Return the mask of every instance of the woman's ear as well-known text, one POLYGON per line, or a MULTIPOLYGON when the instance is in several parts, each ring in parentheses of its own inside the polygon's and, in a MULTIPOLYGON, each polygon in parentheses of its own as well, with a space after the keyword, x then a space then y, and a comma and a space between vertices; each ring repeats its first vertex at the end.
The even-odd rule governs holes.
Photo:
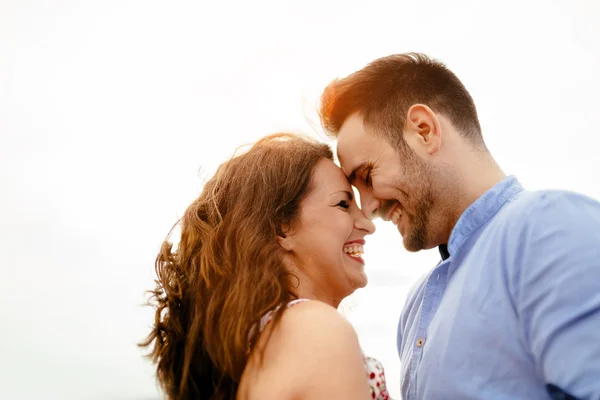
POLYGON ((282 225, 277 237, 278 242, 282 249, 288 253, 293 251, 294 247, 294 240, 295 236, 290 226, 286 224, 282 225))
POLYGON ((295 268, 294 245, 294 236, 284 231, 277 236, 278 242, 281 248, 280 256, 284 266, 289 269, 293 270, 295 268))
POLYGON ((280 246, 287 252, 291 252, 293 248, 293 242, 292 240, 293 236, 285 233, 281 233, 283 234, 277 236, 277 240, 278 240, 280 246))

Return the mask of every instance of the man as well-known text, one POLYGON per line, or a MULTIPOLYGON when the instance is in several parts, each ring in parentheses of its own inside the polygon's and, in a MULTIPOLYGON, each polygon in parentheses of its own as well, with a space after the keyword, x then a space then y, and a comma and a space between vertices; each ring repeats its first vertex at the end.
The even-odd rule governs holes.
POLYGON ((337 153, 345 174, 360 193, 362 210, 371 217, 380 217, 397 225, 407 251, 417 251, 439 247, 443 260, 412 289, 399 319, 398 350, 401 361, 401 390, 404 399, 516 399, 571 398, 600 399, 600 203, 578 194, 562 191, 525 191, 514 176, 506 176, 486 148, 473 99, 458 78, 442 64, 421 54, 410 53, 381 58, 345 78, 333 81, 322 94, 321 121, 326 131, 337 138, 337 153))

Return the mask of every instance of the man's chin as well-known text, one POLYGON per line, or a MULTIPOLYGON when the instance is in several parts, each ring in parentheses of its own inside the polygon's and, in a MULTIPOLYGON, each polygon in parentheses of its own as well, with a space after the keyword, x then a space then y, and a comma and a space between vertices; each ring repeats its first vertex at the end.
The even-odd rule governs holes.
POLYGON ((412 252, 417 252, 423 249, 419 242, 415 236, 413 231, 410 230, 410 226, 408 226, 407 222, 401 219, 395 226, 403 241, 403 245, 407 251, 412 252))
POLYGON ((413 253, 419 252, 419 251, 423 250, 423 249, 416 246, 413 246, 412 243, 404 241, 404 246, 407 251, 413 253))
POLYGON ((409 232, 406 236, 402 236, 403 242, 403 244, 405 248, 408 252, 418 252, 422 250, 426 249, 426 247, 422 241, 417 238, 409 232))

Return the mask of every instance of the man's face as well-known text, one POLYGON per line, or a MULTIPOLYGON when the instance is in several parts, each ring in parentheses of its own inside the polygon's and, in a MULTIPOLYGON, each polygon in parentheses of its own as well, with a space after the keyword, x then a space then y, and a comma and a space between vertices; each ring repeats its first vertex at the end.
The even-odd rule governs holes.
POLYGON ((423 160, 407 146, 403 149, 397 150, 384 138, 365 127, 362 118, 355 114, 345 121, 338 135, 337 153, 344 173, 360 193, 361 207, 366 216, 371 218, 380 217, 394 224, 402 236, 405 248, 409 251, 417 251, 433 247, 430 226, 431 213, 435 203, 432 170, 423 160))

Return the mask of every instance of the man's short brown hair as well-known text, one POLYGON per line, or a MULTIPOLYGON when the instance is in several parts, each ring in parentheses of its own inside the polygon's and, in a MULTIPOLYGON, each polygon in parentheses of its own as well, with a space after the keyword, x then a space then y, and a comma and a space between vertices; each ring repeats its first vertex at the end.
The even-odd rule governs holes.
POLYGON ((404 53, 379 58, 361 69, 344 78, 335 80, 328 85, 321 96, 320 117, 322 126, 329 135, 336 136, 347 118, 356 113, 362 117, 365 125, 386 137, 392 144, 401 147, 404 143, 402 132, 405 128, 407 112, 413 104, 425 104, 434 111, 447 117, 458 131, 478 147, 485 147, 474 101, 460 80, 442 63, 419 53, 404 53))

